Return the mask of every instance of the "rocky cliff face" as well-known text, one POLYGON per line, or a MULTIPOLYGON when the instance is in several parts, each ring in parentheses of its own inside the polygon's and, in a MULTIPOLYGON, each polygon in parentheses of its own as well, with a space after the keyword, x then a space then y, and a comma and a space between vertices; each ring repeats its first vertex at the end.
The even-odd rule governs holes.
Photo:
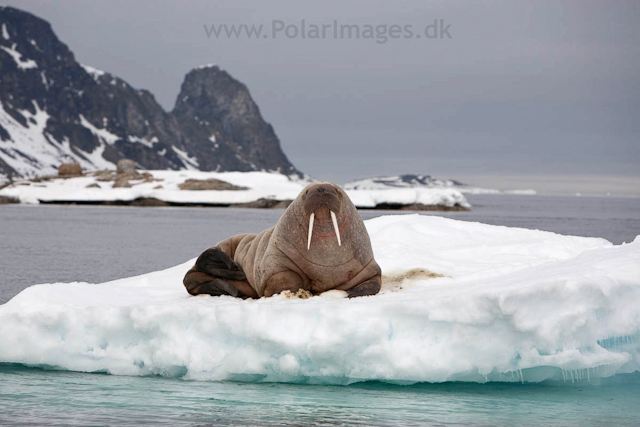
POLYGON ((246 86, 233 78, 226 72, 213 65, 207 65, 188 72, 172 113, 177 120, 188 142, 189 148, 197 158, 201 167, 207 170, 217 170, 226 166, 240 171, 261 170, 275 170, 288 175, 297 173, 280 148, 280 144, 272 126, 264 121, 246 86), (211 156, 212 150, 217 155, 211 156))
POLYGON ((198 68, 187 75, 173 112, 165 112, 150 92, 136 89, 112 74, 78 63, 67 46, 58 40, 49 23, 28 13, 9 7, 0 8, 0 181, 4 178, 53 174, 60 163, 76 160, 85 169, 115 169, 116 162, 123 158, 131 158, 143 169, 191 169, 229 171, 271 170, 288 175, 300 175, 282 152, 279 141, 271 126, 265 122, 245 86, 217 67, 210 66, 198 68))

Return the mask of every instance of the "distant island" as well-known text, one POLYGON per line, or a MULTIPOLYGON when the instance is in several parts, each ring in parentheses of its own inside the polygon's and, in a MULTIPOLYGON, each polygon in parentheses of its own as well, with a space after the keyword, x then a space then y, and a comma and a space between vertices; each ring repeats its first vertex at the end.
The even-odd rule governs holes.
POLYGON ((348 182, 343 186, 347 190, 374 190, 395 189, 418 188, 445 188, 456 189, 462 193, 475 194, 503 194, 526 195, 535 195, 536 191, 531 189, 517 190, 500 190, 476 187, 454 180, 445 180, 432 177, 430 175, 414 174, 402 174, 404 175, 383 176, 360 179, 348 182))
MULTIPOLYGON (((159 206, 247 207, 252 208, 285 208, 312 179, 307 177, 289 176, 280 173, 259 171, 249 172, 213 172, 189 170, 174 171, 170 170, 137 170, 133 160, 124 159, 119 161, 116 171, 107 170, 83 172, 79 164, 71 163, 60 166, 58 175, 31 179, 20 179, 0 189, 0 203, 114 205, 159 206)), ((446 211, 469 210, 470 205, 462 193, 455 188, 435 187, 416 188, 370 189, 349 188, 345 185, 346 192, 358 209, 442 210, 446 211)))

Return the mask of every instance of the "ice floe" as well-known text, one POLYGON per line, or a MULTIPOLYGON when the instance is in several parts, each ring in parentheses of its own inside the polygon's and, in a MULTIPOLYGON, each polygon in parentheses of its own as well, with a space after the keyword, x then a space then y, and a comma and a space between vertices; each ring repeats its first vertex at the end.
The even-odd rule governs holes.
POLYGON ((640 239, 616 247, 604 239, 564 236, 548 232, 486 225, 431 216, 410 215, 381 217, 366 222, 377 260, 385 275, 406 276, 376 296, 348 300, 339 290, 306 299, 279 296, 257 300, 241 300, 228 297, 188 296, 180 280, 193 261, 162 271, 101 284, 63 283, 36 285, 26 289, 0 308, 0 362, 53 366, 61 369, 129 375, 165 375, 197 380, 277 381, 345 384, 369 379, 404 383, 455 381, 596 381, 601 377, 639 370, 640 355, 640 239), (441 275, 407 274, 416 269, 441 275))

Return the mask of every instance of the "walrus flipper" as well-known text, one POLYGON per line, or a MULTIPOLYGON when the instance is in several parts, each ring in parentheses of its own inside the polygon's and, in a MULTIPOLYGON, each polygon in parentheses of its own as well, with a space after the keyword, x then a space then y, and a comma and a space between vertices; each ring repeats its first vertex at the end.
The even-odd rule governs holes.
POLYGON ((233 284, 223 279, 217 278, 205 273, 197 271, 194 265, 194 267, 188 271, 184 278, 183 283, 188 292, 192 295, 196 295, 205 294, 213 296, 218 296, 227 295, 244 299, 249 298, 233 284))
POLYGON ((357 285, 350 289, 346 291, 348 298, 351 298, 365 296, 369 296, 377 294, 381 288, 381 280, 380 275, 357 285))
POLYGON ((203 272, 219 278, 237 280, 246 280, 246 275, 235 261, 221 249, 217 247, 213 247, 204 251, 198 258, 195 265, 197 271, 203 272))
POLYGON ((231 295, 229 296, 238 297, 240 293, 237 288, 229 283, 222 279, 214 279, 214 280, 203 283, 199 287, 199 294, 206 294, 214 296, 231 295))

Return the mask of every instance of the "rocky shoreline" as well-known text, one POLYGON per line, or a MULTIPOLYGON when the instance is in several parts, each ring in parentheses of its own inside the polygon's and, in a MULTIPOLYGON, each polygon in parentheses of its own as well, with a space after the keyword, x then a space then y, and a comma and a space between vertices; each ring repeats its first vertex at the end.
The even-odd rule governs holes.
MULTIPOLYGON (((136 170, 136 163, 128 159, 123 159, 118 162, 116 170, 105 170, 85 172, 78 164, 68 163, 59 166, 58 175, 19 180, 0 188, 0 204, 26 203, 31 204, 88 205, 155 207, 226 207, 272 209, 285 209, 304 187, 313 181, 279 173, 259 172, 206 172, 189 170, 171 171, 167 170, 143 171, 136 170)), ((467 211, 470 206, 463 195, 457 190, 448 188, 370 190, 364 189, 347 190, 348 194, 358 209, 421 211, 467 211)))
MULTIPOLYGON (((47 205, 82 205, 105 206, 123 206, 146 207, 194 207, 225 208, 242 208, 265 209, 286 209, 293 200, 286 200, 260 199, 254 202, 233 204, 209 203, 189 203, 169 202, 153 198, 142 197, 132 200, 102 201, 63 200, 51 201, 41 201, 40 204, 47 205)), ((405 205, 384 203, 371 207, 359 207, 358 210, 390 210, 413 211, 470 211, 470 208, 459 205, 450 206, 442 205, 431 205, 417 204, 405 205)), ((3 197, 0 195, 0 204, 20 203, 18 199, 4 198, 8 200, 3 203, 3 197)))

